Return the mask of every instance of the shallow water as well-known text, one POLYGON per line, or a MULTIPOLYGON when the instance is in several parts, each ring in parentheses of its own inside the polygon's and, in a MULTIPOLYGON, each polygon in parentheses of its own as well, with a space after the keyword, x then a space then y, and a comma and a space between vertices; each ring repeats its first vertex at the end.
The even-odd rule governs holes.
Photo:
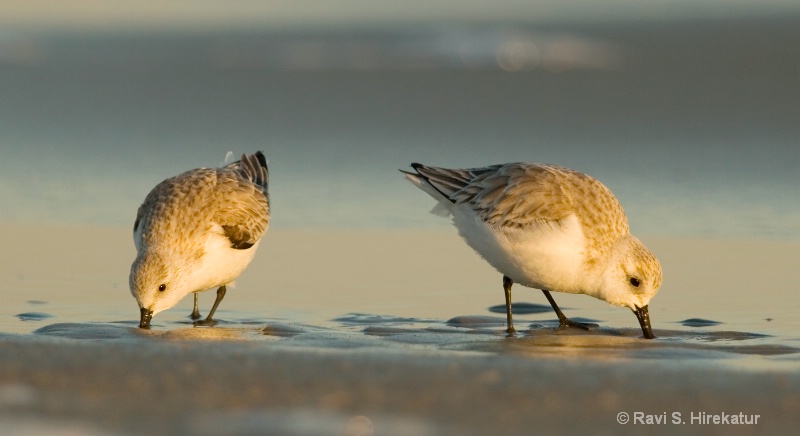
MULTIPOLYGON (((667 359, 709 365, 724 363, 734 368, 800 370, 800 322, 795 315, 799 297, 794 288, 799 273, 792 267, 799 251, 797 244, 780 242, 644 239, 662 259, 666 282, 649 307, 656 340, 643 340, 634 314, 583 295, 553 294, 566 315, 577 321, 596 324, 589 332, 574 328, 556 332, 558 321, 540 291, 517 286, 513 289, 515 324, 520 334, 514 338, 505 338, 505 316, 499 277, 451 231, 276 231, 269 233, 261 252, 219 307, 216 327, 194 327, 188 317, 192 302, 191 296, 154 318, 152 330, 137 329, 138 309, 124 282, 133 254, 127 228, 39 228, 44 239, 32 245, 49 249, 25 251, 35 239, 30 228, 4 228, 4 239, 14 256, 6 256, 0 278, 14 290, 4 298, 5 313, 0 316, 0 333, 80 339, 145 340, 160 338, 270 341, 270 347, 315 347, 341 349, 357 347, 462 352, 597 359, 667 359), (68 248, 91 236, 97 238, 85 243, 81 258, 72 257, 68 248), (296 264, 306 265, 309 277, 287 273, 296 264), (339 255, 342 246, 352 247, 346 256, 339 255)), ((209 308, 214 296, 212 292, 200 294, 201 312, 209 308)))
POLYGON ((295 347, 343 350, 359 348, 371 348, 386 352, 399 351, 412 353, 428 351, 481 353, 593 360, 648 359, 659 361, 666 359, 684 364, 693 363, 699 367, 708 366, 758 370, 796 370, 800 368, 800 344, 797 339, 775 338, 765 334, 731 330, 673 329, 655 329, 657 340, 643 340, 639 328, 617 328, 599 327, 586 331, 578 329, 557 330, 557 319, 518 324, 518 334, 512 338, 505 335, 505 319, 479 316, 458 317, 444 323, 435 321, 360 314, 349 314, 338 319, 332 327, 323 327, 267 320, 221 321, 215 327, 193 327, 189 321, 162 323, 159 329, 145 330, 138 328, 136 321, 122 321, 114 323, 58 323, 45 325, 33 331, 33 335, 73 339, 98 339, 128 341, 139 341, 155 339, 182 340, 270 341, 269 347, 278 349, 295 347))

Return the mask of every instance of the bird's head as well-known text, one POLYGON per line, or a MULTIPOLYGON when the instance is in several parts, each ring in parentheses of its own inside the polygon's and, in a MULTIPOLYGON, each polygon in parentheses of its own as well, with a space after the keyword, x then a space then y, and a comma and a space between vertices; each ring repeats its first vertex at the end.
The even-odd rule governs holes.
POLYGON ((601 286, 601 298, 611 304, 630 308, 636 316, 640 324, 645 338, 650 339, 654 338, 650 324, 649 311, 649 302, 659 290, 663 279, 661 266, 656 256, 635 237, 629 235, 617 241, 604 274, 601 286))
POLYGON ((194 291, 189 285, 187 278, 186 269, 182 261, 171 256, 167 251, 149 249, 141 252, 133 262, 129 279, 130 291, 140 307, 140 328, 149 328, 151 319, 154 315, 175 305, 185 296, 194 291))

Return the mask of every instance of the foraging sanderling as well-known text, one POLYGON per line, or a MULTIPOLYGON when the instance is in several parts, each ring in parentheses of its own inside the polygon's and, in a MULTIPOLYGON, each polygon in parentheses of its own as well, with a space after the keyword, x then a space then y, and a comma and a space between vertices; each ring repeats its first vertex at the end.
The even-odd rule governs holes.
POLYGON ((548 164, 510 163, 470 169, 446 169, 412 163, 413 172, 402 171, 411 182, 437 200, 438 204, 432 212, 451 217, 465 242, 502 274, 507 316, 507 333, 514 334, 511 303, 511 288, 514 282, 542 290, 559 319, 559 329, 571 326, 587 329, 588 325, 569 320, 558 307, 549 291, 586 294, 615 305, 630 308, 637 317, 645 338, 654 339, 647 306, 662 284, 662 269, 655 255, 631 234, 626 216, 620 204, 610 190, 596 179, 575 170, 548 164))
POLYGON ((185 296, 194 292, 194 309, 191 315, 192 319, 200 319, 196 293, 218 287, 215 301, 206 319, 195 324, 214 325, 213 315, 226 292, 226 288, 244 271, 255 255, 261 238, 268 229, 270 216, 268 185, 269 173, 263 152, 259 151, 251 155, 242 155, 241 160, 220 168, 198 168, 167 179, 153 188, 139 208, 133 230, 137 256, 132 265, 129 279, 131 292, 140 307, 140 327, 148 328, 154 315, 177 304, 185 296))

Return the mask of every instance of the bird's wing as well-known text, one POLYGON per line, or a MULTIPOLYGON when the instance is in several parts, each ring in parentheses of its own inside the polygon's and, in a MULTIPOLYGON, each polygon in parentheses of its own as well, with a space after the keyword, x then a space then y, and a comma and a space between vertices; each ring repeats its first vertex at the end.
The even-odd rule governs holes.
POLYGON ((553 165, 512 163, 469 169, 448 169, 415 164, 411 165, 419 176, 439 193, 455 205, 464 205, 472 209, 487 223, 501 227, 520 227, 543 221, 559 221, 573 213, 571 197, 561 182, 567 173, 580 173, 553 165))
POLYGON ((268 185, 269 175, 266 160, 260 151, 252 155, 243 155, 241 160, 217 170, 217 184, 215 188, 215 196, 218 202, 212 220, 221 226, 225 236, 229 239, 233 248, 240 249, 246 249, 252 247, 263 235, 268 230, 270 215, 268 185))

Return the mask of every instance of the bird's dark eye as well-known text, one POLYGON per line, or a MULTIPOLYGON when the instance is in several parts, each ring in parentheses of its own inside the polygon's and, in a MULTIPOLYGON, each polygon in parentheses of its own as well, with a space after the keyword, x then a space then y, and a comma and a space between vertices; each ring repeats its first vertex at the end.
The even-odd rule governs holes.
POLYGON ((160 284, 162 285, 159 285, 158 289, 161 293, 162 292, 166 290, 166 286, 165 284, 160 284))
POLYGON ((640 285, 640 281, 638 278, 634 277, 630 277, 629 281, 631 285, 638 288, 640 285))

